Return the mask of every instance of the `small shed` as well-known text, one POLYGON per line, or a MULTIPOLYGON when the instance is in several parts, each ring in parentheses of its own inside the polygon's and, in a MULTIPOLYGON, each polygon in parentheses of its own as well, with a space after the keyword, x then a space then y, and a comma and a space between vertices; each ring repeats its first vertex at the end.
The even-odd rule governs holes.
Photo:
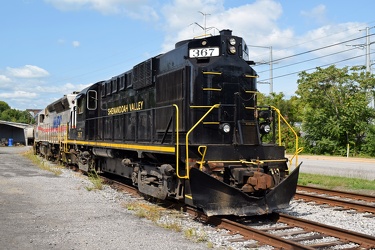
POLYGON ((18 123, 5 121, 0 120, 0 146, 22 145, 29 146, 27 145, 32 145, 34 140, 34 136, 33 135, 34 129, 33 125, 26 124, 22 123, 18 123))

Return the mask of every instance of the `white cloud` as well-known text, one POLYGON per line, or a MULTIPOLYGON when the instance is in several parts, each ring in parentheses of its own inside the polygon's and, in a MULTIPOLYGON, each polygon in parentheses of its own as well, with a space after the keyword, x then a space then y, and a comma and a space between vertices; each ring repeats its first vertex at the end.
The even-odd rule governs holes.
POLYGON ((36 97, 37 95, 36 93, 23 91, 19 90, 17 91, 4 93, 0 93, 0 98, 4 98, 19 99, 32 99, 36 97))
POLYGON ((124 14, 130 17, 135 19, 148 20, 157 20, 158 18, 157 12, 154 9, 150 4, 153 0, 45 0, 45 2, 51 4, 56 8, 64 11, 68 11, 84 9, 90 9, 94 10, 106 15, 115 14, 124 14))
POLYGON ((301 15, 306 17, 315 22, 322 24, 326 23, 328 20, 326 16, 326 6, 322 4, 321 4, 308 11, 301 11, 301 15))
POLYGON ((25 66, 18 68, 14 68, 8 67, 6 68, 8 73, 12 76, 18 78, 38 78, 45 77, 49 76, 49 75, 48 71, 37 66, 31 65, 25 65, 25 66))
POLYGON ((12 80, 6 76, 4 75, 0 75, 0 83, 10 83, 12 80))
MULTIPOLYGON (((320 59, 324 62, 334 62, 349 58, 363 54, 363 51, 357 49, 353 49, 352 45, 360 44, 364 42, 364 39, 355 40, 365 34, 360 33, 359 28, 367 25, 364 23, 343 23, 336 25, 326 25, 308 32, 302 37, 301 36, 301 41, 308 41, 300 45, 300 46, 306 50, 313 50, 318 49, 312 53, 315 56, 320 57, 330 55, 332 56, 320 59), (350 42, 344 42, 350 40, 354 40, 350 42), (344 53, 337 53, 345 51, 348 51, 344 53), (334 44, 338 45, 332 46, 334 44), (319 49, 320 48, 325 48, 323 49, 319 49)), ((360 58, 358 59, 364 61, 364 58, 360 58)))
MULTIPOLYGON (((248 45, 268 46, 279 47, 288 47, 291 41, 294 41, 294 33, 292 29, 281 29, 277 23, 283 12, 282 7, 280 3, 272 0, 258 0, 252 3, 225 10, 222 0, 206 0, 202 1, 194 0, 189 1, 183 0, 175 0, 170 4, 165 6, 162 11, 165 19, 166 19, 164 27, 167 34, 172 34, 166 36, 163 47, 164 51, 172 49, 177 41, 188 39, 198 36, 203 35, 204 31, 197 25, 188 25, 197 22, 200 26, 204 27, 206 20, 206 27, 214 27, 207 32, 217 36, 218 30, 229 29, 233 30, 233 34, 244 38, 248 45), (197 11, 208 14, 205 20, 203 15, 197 11)), ((266 50, 251 50, 251 57, 260 57, 256 60, 262 60, 269 55, 266 50)), ((284 56, 292 52, 284 50, 276 52, 275 56, 284 56)))
POLYGON ((93 84, 94 83, 86 84, 77 84, 67 83, 60 87, 60 92, 63 94, 71 93, 75 91, 80 91, 89 86, 93 84))
POLYGON ((78 41, 73 41, 72 44, 74 48, 75 46, 75 48, 80 46, 80 42, 78 41))

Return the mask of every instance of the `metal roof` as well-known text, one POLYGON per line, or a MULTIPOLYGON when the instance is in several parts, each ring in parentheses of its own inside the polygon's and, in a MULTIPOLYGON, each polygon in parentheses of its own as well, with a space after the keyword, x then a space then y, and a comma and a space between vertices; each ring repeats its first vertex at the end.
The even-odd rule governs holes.
POLYGON ((24 129, 28 127, 32 127, 33 125, 28 124, 20 123, 5 121, 0 120, 0 124, 3 124, 19 128, 24 129))

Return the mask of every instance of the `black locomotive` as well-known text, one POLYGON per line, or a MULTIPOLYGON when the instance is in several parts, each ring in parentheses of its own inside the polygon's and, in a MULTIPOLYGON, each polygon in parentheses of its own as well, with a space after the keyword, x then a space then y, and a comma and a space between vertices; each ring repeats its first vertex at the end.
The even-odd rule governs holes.
POLYGON ((177 42, 175 49, 147 60, 135 66, 130 70, 109 80, 96 83, 76 94, 75 106, 71 109, 66 136, 48 150, 49 154, 65 162, 78 165, 80 169, 87 171, 94 169, 130 178, 141 193, 160 199, 176 199, 200 208, 208 215, 252 215, 269 213, 276 209, 285 208, 295 194, 299 170, 299 165, 290 175, 284 153, 284 147, 273 144, 262 143, 262 135, 268 133, 274 120, 271 109, 261 110, 257 105, 257 96, 256 73, 250 66, 247 46, 241 37, 233 36, 231 30, 222 30, 219 35, 177 42))

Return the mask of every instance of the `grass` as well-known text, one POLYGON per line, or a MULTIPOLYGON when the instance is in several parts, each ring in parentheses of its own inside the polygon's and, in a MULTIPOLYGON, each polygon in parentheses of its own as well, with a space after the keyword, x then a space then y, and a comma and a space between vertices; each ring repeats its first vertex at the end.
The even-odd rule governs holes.
MULTIPOLYGON (((62 174, 62 170, 60 169, 64 168, 64 166, 54 165, 56 164, 53 165, 44 159, 37 155, 34 155, 33 150, 29 150, 22 154, 24 156, 30 160, 37 166, 41 169, 44 170, 51 172, 58 176, 62 174)), ((86 187, 87 191, 98 190, 102 190, 103 188, 103 182, 101 178, 98 175, 96 171, 91 171, 93 172, 88 173, 88 178, 91 182, 94 185, 90 187, 86 187)))
POLYGON ((184 232, 185 237, 196 242, 207 242, 207 247, 212 248, 214 243, 208 242, 207 238, 208 238, 205 232, 201 232, 193 228, 183 229, 183 225, 181 223, 177 218, 181 219, 181 213, 177 211, 174 212, 156 205, 152 204, 148 204, 137 201, 133 201, 126 203, 122 203, 122 206, 127 209, 134 212, 134 214, 140 218, 144 218, 151 221, 155 224, 160 227, 178 232, 184 232))
POLYGON ((60 169, 64 168, 62 166, 54 165, 50 165, 52 164, 44 160, 40 160, 42 159, 38 156, 36 154, 35 156, 32 150, 29 150, 22 154, 24 156, 30 160, 37 166, 41 169, 44 170, 48 171, 58 176, 62 174, 62 170, 60 169))
POLYGON ((131 211, 135 211, 135 215, 141 218, 145 218, 152 221, 156 223, 161 217, 161 208, 155 205, 148 204, 137 202, 131 202, 127 203, 124 203, 121 205, 131 211))
POLYGON ((319 186, 325 188, 335 189, 356 190, 375 190, 375 180, 367 180, 355 178, 342 177, 334 176, 321 175, 317 174, 312 174, 300 173, 298 183, 300 185, 312 185, 319 186))
POLYGON ((88 178, 91 182, 94 185, 91 187, 87 187, 85 188, 89 191, 96 190, 102 190, 103 188, 103 180, 100 178, 95 170, 88 172, 88 178))

